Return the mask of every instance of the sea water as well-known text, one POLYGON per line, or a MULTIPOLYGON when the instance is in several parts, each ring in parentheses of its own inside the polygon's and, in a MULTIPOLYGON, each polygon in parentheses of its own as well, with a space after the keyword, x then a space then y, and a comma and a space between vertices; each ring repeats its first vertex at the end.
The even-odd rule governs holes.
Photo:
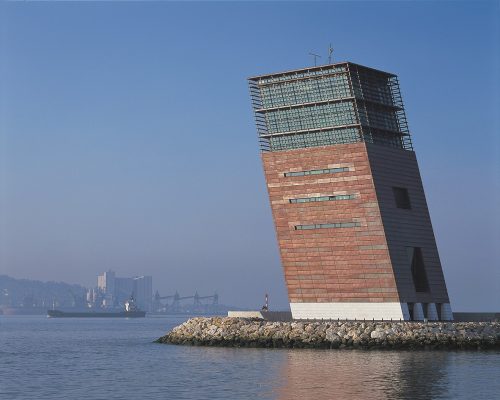
POLYGON ((500 351, 385 351, 217 348, 166 345, 152 342, 173 327, 183 322, 188 317, 168 317, 129 319, 51 319, 41 316, 0 316, 0 399, 170 399, 174 400, 229 399, 315 399, 500 399, 500 351))

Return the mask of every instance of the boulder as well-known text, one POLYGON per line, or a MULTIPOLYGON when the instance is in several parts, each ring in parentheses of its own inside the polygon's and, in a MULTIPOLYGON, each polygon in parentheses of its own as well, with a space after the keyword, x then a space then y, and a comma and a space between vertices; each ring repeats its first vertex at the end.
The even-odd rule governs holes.
POLYGON ((500 349, 500 322, 433 322, 429 323, 413 322, 362 322, 358 321, 316 322, 312 321, 270 322, 260 319, 215 317, 211 318, 200 318, 193 318, 174 328, 156 342, 163 343, 190 345, 248 347, 283 347, 314 348, 411 348, 486 349, 500 349))

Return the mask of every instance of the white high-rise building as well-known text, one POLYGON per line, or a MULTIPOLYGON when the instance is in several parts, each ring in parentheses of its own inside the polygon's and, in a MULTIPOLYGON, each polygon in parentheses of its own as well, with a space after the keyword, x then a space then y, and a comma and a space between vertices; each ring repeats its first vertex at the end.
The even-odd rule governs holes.
POLYGON ((115 272, 110 270, 98 276, 98 290, 102 293, 103 297, 103 301, 102 306, 106 308, 110 308, 114 306, 115 298, 115 272))

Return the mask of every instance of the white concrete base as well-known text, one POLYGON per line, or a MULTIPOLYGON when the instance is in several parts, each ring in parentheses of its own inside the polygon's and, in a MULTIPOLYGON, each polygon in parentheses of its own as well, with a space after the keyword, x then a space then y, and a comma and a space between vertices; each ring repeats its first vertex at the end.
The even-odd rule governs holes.
POLYGON ((441 309, 441 320, 446 321, 453 321, 453 315, 451 307, 452 306, 448 303, 444 303, 440 305, 441 309))
POLYGON ((414 303, 413 308, 413 320, 416 321, 423 321, 425 317, 422 304, 420 303, 414 303))
POLYGON ((259 311, 228 311, 228 317, 239 318, 255 318, 264 319, 263 314, 259 311))
POLYGON ((378 303, 364 302, 347 302, 343 303, 338 302, 334 303, 290 303, 291 310, 293 319, 335 319, 364 320, 362 319, 371 320, 409 320, 409 315, 408 308, 406 303, 392 302, 382 302, 378 303))
POLYGON ((403 320, 410 320, 410 315, 408 305, 407 303, 400 303, 401 305, 403 316, 403 320))

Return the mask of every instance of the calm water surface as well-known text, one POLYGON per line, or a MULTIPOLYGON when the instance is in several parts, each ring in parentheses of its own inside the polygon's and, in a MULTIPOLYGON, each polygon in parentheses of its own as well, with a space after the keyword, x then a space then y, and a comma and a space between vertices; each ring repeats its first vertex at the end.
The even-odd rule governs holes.
POLYGON ((39 316, 0 316, 0 399, 194 399, 317 399, 500 399, 500 352, 456 352, 356 351, 240 349, 189 347, 156 344, 152 341, 186 318, 104 319, 49 319, 39 316))

